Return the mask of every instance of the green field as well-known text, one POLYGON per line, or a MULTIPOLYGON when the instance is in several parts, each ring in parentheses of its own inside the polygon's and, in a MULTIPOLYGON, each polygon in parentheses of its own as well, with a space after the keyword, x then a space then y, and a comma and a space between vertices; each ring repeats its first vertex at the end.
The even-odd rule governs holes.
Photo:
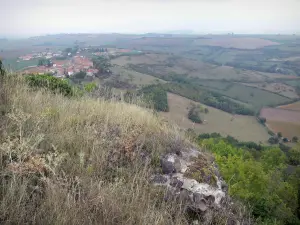
POLYGON ((39 59, 26 60, 26 61, 21 60, 18 62, 17 63, 18 59, 6 59, 8 60, 4 60, 4 66, 9 69, 11 69, 15 71, 21 70, 27 67, 32 66, 36 66, 38 65, 38 61, 39 59))
POLYGON ((255 110, 257 110, 264 106, 270 106, 283 104, 292 101, 289 98, 267 91, 256 88, 243 85, 230 82, 218 81, 202 81, 198 83, 208 89, 219 93, 223 95, 234 99, 248 104, 254 107, 255 110))

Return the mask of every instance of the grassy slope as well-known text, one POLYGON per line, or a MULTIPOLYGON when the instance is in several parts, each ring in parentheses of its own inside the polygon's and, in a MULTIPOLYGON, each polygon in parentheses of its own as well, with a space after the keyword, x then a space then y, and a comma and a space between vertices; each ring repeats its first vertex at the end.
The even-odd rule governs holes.
POLYGON ((0 116, 0 147, 2 158, 0 166, 1 172, 1 193, 0 214, 1 224, 152 224, 187 224, 182 210, 175 205, 162 201, 162 191, 149 184, 149 176, 157 165, 159 157, 163 152, 176 150, 185 143, 181 138, 176 128, 166 124, 158 117, 146 110, 134 105, 130 105, 120 102, 98 101, 87 98, 77 99, 68 99, 61 96, 43 92, 31 92, 22 80, 13 80, 5 82, 0 90, 1 102, 3 112, 0 116), (140 153, 149 157, 140 161, 140 153))

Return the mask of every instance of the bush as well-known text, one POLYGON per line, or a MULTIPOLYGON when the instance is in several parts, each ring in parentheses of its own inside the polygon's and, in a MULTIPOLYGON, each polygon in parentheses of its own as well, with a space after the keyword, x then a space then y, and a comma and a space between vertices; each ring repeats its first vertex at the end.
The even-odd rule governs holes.
POLYGON ((283 138, 282 140, 285 144, 286 143, 289 141, 287 138, 283 138))
POLYGON ((50 90, 55 93, 60 93, 66 96, 73 96, 73 90, 70 84, 65 80, 60 79, 49 75, 29 75, 25 77, 25 78, 30 87, 37 88, 45 88, 50 90))
POLYGON ((160 111, 168 112, 169 110, 167 95, 167 92, 163 89, 161 85, 150 85, 141 89, 138 94, 141 95, 145 96, 144 97, 145 102, 150 103, 148 104, 153 104, 155 110, 160 111))
POLYGON ((294 136, 292 139, 292 142, 297 143, 298 141, 298 137, 294 136))
POLYGON ((264 125, 266 122, 266 118, 262 117, 259 117, 258 119, 260 123, 264 125))
POLYGON ((198 124, 202 123, 202 119, 200 118, 200 114, 201 108, 200 110, 199 106, 193 105, 189 111, 188 113, 188 117, 191 121, 195 123, 200 123, 198 124))
POLYGON ((274 136, 273 136, 269 138, 268 141, 270 144, 278 144, 279 142, 279 141, 278 137, 274 136))
MULTIPOLYGON (((298 189, 300 186, 299 172, 295 171, 290 173, 287 179, 284 174, 287 167, 286 163, 287 159, 284 153, 276 147, 265 147, 263 151, 259 154, 257 160, 251 155, 247 149, 233 147, 232 145, 221 140, 211 139, 201 140, 200 145, 214 153, 217 164, 222 176, 228 184, 229 194, 249 204, 252 209, 252 214, 258 219, 257 224, 281 224, 283 225, 300 224, 299 218, 297 216, 297 210, 299 207, 299 193, 298 189)), ((292 153, 294 159, 299 159, 300 151, 292 153)))

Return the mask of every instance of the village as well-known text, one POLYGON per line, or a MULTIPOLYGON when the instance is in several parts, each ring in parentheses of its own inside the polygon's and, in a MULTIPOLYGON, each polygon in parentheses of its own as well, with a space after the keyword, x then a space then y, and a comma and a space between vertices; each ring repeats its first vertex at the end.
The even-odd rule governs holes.
POLYGON ((87 76, 91 76, 92 77, 100 71, 94 67, 92 57, 100 57, 108 59, 111 57, 115 57, 124 54, 129 54, 134 51, 128 49, 102 48, 88 47, 90 48, 68 48, 63 51, 52 51, 48 49, 43 52, 27 54, 19 57, 17 61, 26 61, 36 59, 38 59, 38 65, 30 66, 26 68, 21 72, 24 74, 51 74, 59 78, 69 77, 74 75, 80 72, 85 72, 87 76))

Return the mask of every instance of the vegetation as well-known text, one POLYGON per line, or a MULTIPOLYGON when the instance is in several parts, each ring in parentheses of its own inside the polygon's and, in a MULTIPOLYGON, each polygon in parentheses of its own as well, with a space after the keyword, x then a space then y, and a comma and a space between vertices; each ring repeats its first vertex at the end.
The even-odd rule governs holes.
POLYGON ((76 79, 84 79, 86 76, 86 72, 82 71, 79 72, 74 74, 73 77, 76 79))
POLYGON ((155 110, 160 111, 168 112, 169 110, 168 102, 167 93, 163 87, 162 85, 150 85, 143 88, 139 91, 139 94, 144 96, 144 101, 150 103, 151 105, 152 103, 155 110))
MULTIPOLYGON (((222 175, 229 186, 229 194, 232 196, 250 204, 253 208, 253 214, 261 224, 300 224, 299 215, 299 209, 300 203, 299 199, 300 189, 300 170, 296 169, 289 176, 286 171, 288 161, 286 156, 280 149, 275 147, 252 151, 244 147, 237 148, 228 143, 223 140, 210 138, 206 139, 200 141, 200 146, 204 147, 213 152, 222 175)), ((297 153, 292 153, 294 158, 299 164, 300 155, 298 149, 297 153)))
MULTIPOLYGON (((170 201, 163 201, 164 190, 149 183, 149 177, 155 171, 150 158, 159 156, 168 150, 172 151, 179 143, 186 145, 177 129, 165 124, 161 119, 142 108, 121 102, 98 100, 87 98, 67 98, 58 93, 46 92, 39 89, 33 91, 27 87, 22 77, 9 76, 5 81, 5 89, 0 88, 0 96, 5 95, 7 100, 5 104, 7 110, 4 114, 0 114, 0 149, 1 153, 0 166, 1 173, 0 182, 0 212, 1 224, 125 224, 136 224, 155 225, 168 224, 181 225, 190 223, 181 206, 170 201), (141 160, 140 155, 146 156, 141 160)), ((5 103, 0 99, 1 105, 5 103)))
POLYGON ((200 114, 201 110, 200 106, 192 105, 192 106, 189 111, 188 113, 188 117, 192 122, 197 123, 202 123, 202 121, 200 117, 200 114))
POLYGON ((93 60, 93 64, 96 69, 98 69, 99 72, 98 73, 96 76, 101 76, 103 74, 108 74, 110 73, 110 69, 111 65, 109 59, 99 56, 98 57, 94 57, 93 60))
POLYGON ((60 79, 52 76, 50 75, 30 75, 26 76, 26 81, 28 82, 29 86, 35 89, 42 88, 48 89, 55 93, 60 93, 66 96, 73 96, 74 93, 71 85, 65 80, 60 79))
POLYGON ((248 115, 254 115, 254 111, 251 109, 246 107, 245 105, 237 103, 237 102, 223 96, 217 93, 201 89, 199 86, 190 84, 181 84, 171 83, 167 83, 163 85, 164 89, 170 92, 181 95, 181 96, 186 97, 195 101, 197 101, 207 105, 224 111, 227 112, 235 114, 248 115))
POLYGON ((44 58, 40 59, 39 58, 38 65, 39 66, 46 66, 50 67, 54 64, 51 62, 51 60, 44 58))

